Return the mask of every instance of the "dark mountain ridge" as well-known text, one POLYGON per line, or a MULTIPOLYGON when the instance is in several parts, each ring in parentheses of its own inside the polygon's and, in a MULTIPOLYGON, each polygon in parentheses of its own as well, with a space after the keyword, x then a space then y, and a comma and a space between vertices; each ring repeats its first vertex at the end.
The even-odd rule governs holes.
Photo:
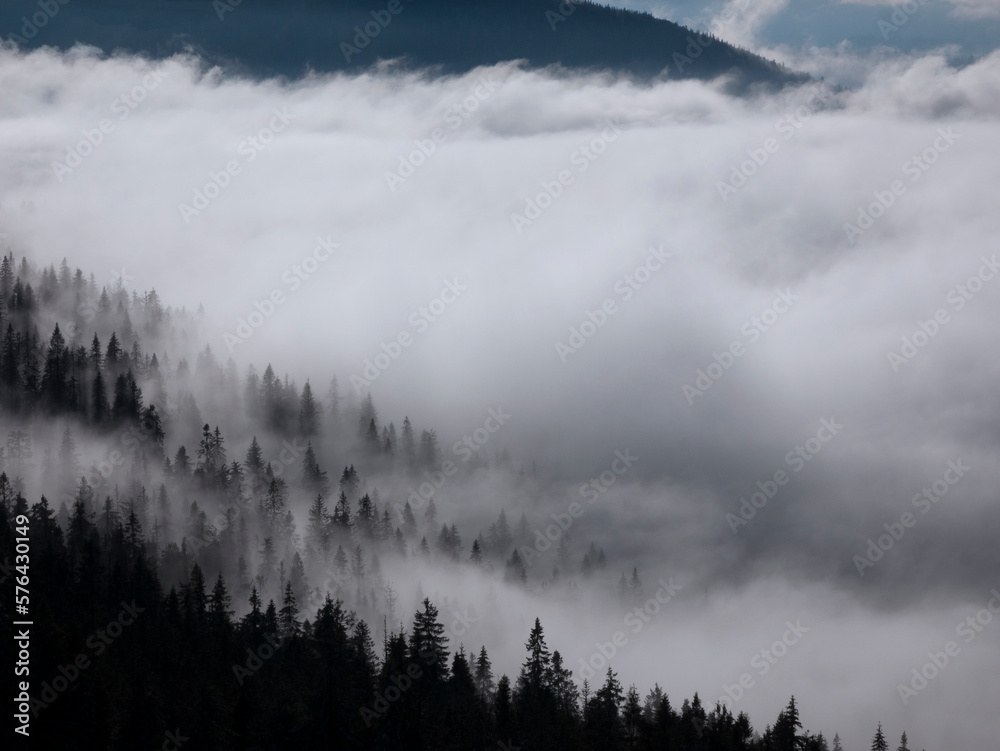
POLYGON ((309 71, 327 72, 364 70, 382 61, 395 60, 408 69, 429 68, 442 73, 460 73, 480 66, 521 59, 530 69, 554 66, 580 70, 607 71, 643 79, 658 77, 712 79, 725 74, 733 78, 732 88, 741 90, 753 85, 778 86, 807 78, 719 39, 643 13, 570 0, 300 0, 22 0, 13 0, 0 6, 0 37, 28 49, 49 45, 65 50, 77 43, 92 45, 108 53, 119 50, 159 58, 189 49, 228 70, 258 76, 299 76, 309 71))

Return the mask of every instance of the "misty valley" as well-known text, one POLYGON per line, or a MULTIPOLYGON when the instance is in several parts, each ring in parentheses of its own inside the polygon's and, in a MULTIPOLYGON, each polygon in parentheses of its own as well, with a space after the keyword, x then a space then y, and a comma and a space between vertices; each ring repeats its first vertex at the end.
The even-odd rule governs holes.
POLYGON ((1000 2, 990 0, 332 0, 4 0, 0 5, 0 628, 8 748, 76 751, 996 751, 1000 697, 1000 430, 996 189, 1000 173, 1000 2))

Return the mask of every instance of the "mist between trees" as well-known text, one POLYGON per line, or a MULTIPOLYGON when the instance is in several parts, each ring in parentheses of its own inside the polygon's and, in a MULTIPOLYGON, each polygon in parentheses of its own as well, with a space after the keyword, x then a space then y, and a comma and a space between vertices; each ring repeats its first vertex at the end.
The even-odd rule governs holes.
MULTIPOLYGON (((58 745, 69 731, 85 746, 136 748, 150 736, 184 738, 184 748, 242 748, 252 742, 282 743, 294 729, 297 747, 319 747, 338 737, 349 748, 397 748, 425 744, 487 749, 502 741, 565 748, 607 748, 630 742, 680 749, 700 739, 723 749, 826 749, 822 735, 802 732, 793 701, 763 733, 719 703, 705 708, 696 694, 676 708, 657 685, 642 700, 637 687, 624 688, 612 668, 577 685, 559 650, 548 650, 540 618, 528 634, 528 657, 517 671, 502 624, 511 598, 611 597, 643 607, 640 572, 619 573, 583 524, 563 529, 554 566, 528 569, 521 552, 536 542, 530 515, 552 489, 503 448, 503 426, 513 418, 500 407, 485 407, 485 420, 451 446, 458 461, 444 460, 435 429, 382 418, 370 393, 359 399, 331 377, 324 398, 267 365, 262 372, 217 361, 197 313, 162 305, 157 293, 103 288, 67 263, 42 269, 9 254, 0 259, 0 408, 8 438, 0 453, 0 540, 4 551, 12 549, 12 518, 25 513, 31 520, 35 605, 48 616, 36 637, 32 676, 73 676, 77 689, 48 702, 32 682, 33 741, 58 745), (123 601, 137 614, 84 670, 75 657, 89 635, 115 619, 123 601), (417 509, 405 499, 407 490, 443 472, 446 462, 453 471, 417 509), (424 585, 445 586, 453 579, 467 584, 428 597, 424 585), (508 665, 494 667, 489 652, 504 654, 508 665)), ((577 495, 587 498, 616 490, 637 457, 624 449, 577 495)))

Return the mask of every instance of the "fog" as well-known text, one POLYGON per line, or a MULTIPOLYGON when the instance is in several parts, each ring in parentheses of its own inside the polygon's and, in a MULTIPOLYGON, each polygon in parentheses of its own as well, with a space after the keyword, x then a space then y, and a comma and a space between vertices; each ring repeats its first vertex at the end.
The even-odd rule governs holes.
MULTIPOLYGON (((157 290, 165 304, 205 310, 205 338, 218 357, 325 385, 334 374, 356 399, 371 391, 383 420, 436 426, 446 458, 498 408, 511 416, 483 448, 510 451, 516 468, 536 466, 538 489, 516 496, 506 484, 455 483, 436 496, 440 517, 457 519, 468 542, 505 506, 512 524, 523 510, 539 530, 576 500, 585 511, 569 532, 577 546, 595 539, 609 555, 609 582, 638 566, 647 596, 672 575, 682 588, 611 660, 622 681, 713 702, 747 670, 759 679, 739 702, 761 731, 795 692, 808 727, 861 749, 880 720, 891 737, 907 730, 914 748, 977 748, 993 738, 1000 652, 995 621, 966 644, 955 626, 985 607, 1000 583, 996 453, 999 441, 995 325, 998 316, 995 189, 1000 174, 1000 52, 958 69, 942 54, 858 59, 845 50, 797 51, 789 61, 828 79, 798 90, 734 100, 717 84, 663 81, 646 86, 613 77, 524 71, 512 64, 442 79, 386 68, 358 77, 326 76, 294 82, 233 79, 182 57, 154 63, 78 49, 69 53, 0 51, 0 227, 6 247, 46 265, 66 257, 105 284, 157 290), (905 706, 896 688, 951 638, 962 653, 905 706), (811 630, 765 676, 750 661, 798 619, 811 630), (904 529, 887 552, 859 572, 857 561, 887 529, 904 529), (781 472, 787 480, 756 509, 743 503, 781 472), (604 472, 615 484, 592 503, 581 487, 604 472), (617 451, 638 457, 624 472, 612 469, 617 451), (915 524, 893 528, 908 511, 915 524)), ((398 591, 447 592, 492 616, 472 626, 466 646, 489 645, 496 667, 512 673, 535 615, 574 671, 622 626, 630 607, 586 590, 574 601, 549 593, 535 579, 527 592, 467 573, 386 569, 398 591)))

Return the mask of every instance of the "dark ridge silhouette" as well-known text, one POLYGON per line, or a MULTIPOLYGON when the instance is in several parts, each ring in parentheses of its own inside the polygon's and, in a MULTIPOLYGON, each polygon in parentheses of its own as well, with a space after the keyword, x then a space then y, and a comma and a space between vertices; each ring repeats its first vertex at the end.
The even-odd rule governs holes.
POLYGON ((307 72, 359 71, 392 59, 407 70, 428 68, 447 74, 518 59, 531 69, 555 66, 576 70, 607 71, 643 79, 662 77, 709 79, 728 74, 736 91, 755 85, 778 86, 808 78, 719 39, 643 13, 592 4, 553 0, 170 0, 72 0, 63 5, 53 0, 43 10, 36 0, 7 0, 0 8, 0 37, 28 49, 48 45, 63 49, 82 42, 107 52, 124 51, 159 58, 190 49, 210 63, 251 76, 299 76, 307 72))

